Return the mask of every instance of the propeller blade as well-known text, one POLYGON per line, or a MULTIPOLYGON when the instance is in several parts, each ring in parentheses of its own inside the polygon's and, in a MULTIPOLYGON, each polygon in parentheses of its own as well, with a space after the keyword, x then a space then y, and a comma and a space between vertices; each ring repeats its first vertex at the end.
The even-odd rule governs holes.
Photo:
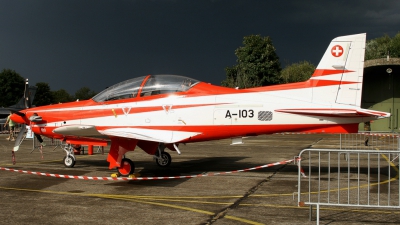
POLYGON ((22 117, 23 117, 26 115, 18 110, 19 109, 13 108, 4 108, 6 109, 13 113, 14 113, 22 117))
POLYGON ((30 98, 29 87, 28 79, 26 79, 25 86, 24 96, 25 102, 24 100, 25 108, 31 108, 32 106, 30 98))
MULTIPOLYGON (((27 119, 25 114, 18 111, 14 109, 10 109, 10 111, 14 114, 18 115, 22 121, 20 122, 24 121, 25 123, 22 123, 20 131, 15 142, 14 147, 12 153, 12 159, 14 166, 16 162, 15 155, 15 151, 18 151, 20 146, 22 142, 26 136, 25 134, 26 130, 26 123, 30 123, 29 122, 29 120, 27 119)), ((24 98, 24 104, 27 109, 32 107, 30 96, 29 85, 28 80, 27 78, 25 83, 24 98)))
POLYGON ((43 143, 43 139, 42 139, 41 135, 34 133, 34 135, 38 140, 40 143, 43 143))
POLYGON ((26 125, 27 124, 22 124, 21 129, 19 133, 15 142, 14 148, 13 151, 18 151, 19 149, 20 144, 21 144, 25 137, 26 125))

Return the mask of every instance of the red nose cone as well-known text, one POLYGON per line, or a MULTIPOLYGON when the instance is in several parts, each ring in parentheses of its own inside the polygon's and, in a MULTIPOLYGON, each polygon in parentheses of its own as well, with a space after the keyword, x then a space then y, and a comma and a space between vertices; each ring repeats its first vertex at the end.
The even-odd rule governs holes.
POLYGON ((21 116, 16 114, 17 113, 13 113, 10 118, 12 120, 17 123, 23 124, 28 122, 25 120, 25 116, 21 116))

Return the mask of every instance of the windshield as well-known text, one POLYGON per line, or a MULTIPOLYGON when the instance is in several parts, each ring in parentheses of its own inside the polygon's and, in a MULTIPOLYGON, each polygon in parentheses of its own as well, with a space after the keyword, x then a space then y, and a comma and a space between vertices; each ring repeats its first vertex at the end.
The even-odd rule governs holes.
POLYGON ((104 90, 92 98, 94 101, 99 102, 114 100, 120 99, 131 98, 136 97, 141 84, 146 76, 142 76, 142 77, 135 78, 121 82, 110 87, 104 90))
POLYGON ((97 102, 101 102, 115 100, 138 97, 138 92, 140 91, 140 97, 167 93, 187 91, 192 87, 200 81, 194 79, 182 76, 174 75, 150 75, 148 76, 144 76, 124 81, 114 85, 106 89, 95 96, 92 99, 97 102), (141 91, 140 89, 143 82, 146 78, 148 78, 141 91))

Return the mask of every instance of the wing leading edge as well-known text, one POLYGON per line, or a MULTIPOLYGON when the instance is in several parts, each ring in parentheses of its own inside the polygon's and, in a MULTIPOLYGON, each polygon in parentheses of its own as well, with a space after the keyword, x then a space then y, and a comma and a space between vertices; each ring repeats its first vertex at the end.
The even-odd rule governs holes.
POLYGON ((156 142, 169 143, 174 143, 179 142, 183 140, 188 139, 201 133, 197 132, 176 131, 168 130, 148 129, 138 128, 110 128, 112 129, 107 129, 99 131, 101 134, 109 136, 115 136, 119 137, 136 139, 156 142))
POLYGON ((197 132, 175 131, 171 130, 147 129, 141 128, 111 128, 107 129, 99 130, 94 126, 90 125, 73 125, 69 126, 65 126, 54 129, 53 133, 70 136, 89 137, 111 136, 125 138, 129 138, 133 139, 149 141, 167 143, 175 143, 190 138, 201 133, 197 132))

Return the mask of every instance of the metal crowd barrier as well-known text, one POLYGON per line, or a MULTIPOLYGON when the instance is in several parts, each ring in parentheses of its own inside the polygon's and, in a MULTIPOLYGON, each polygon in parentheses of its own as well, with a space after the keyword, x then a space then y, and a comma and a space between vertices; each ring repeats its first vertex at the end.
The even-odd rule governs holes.
POLYGON ((0 123, 0 134, 6 134, 7 133, 8 135, 9 129, 6 125, 6 127, 4 127, 4 123, 0 123))
MULTIPOLYGON (((4 123, 0 123, 0 134, 9 134, 9 128, 8 126, 4 127, 4 123)), ((19 131, 21 126, 20 124, 16 124, 15 126, 14 133, 15 131, 15 135, 17 135, 19 131)))
POLYGON ((320 214, 320 206, 329 206, 352 207, 362 208, 366 207, 382 209, 400 209, 400 191, 399 178, 400 164, 396 165, 392 162, 400 156, 399 135, 375 135, 370 133, 368 134, 348 134, 340 136, 340 149, 305 149, 301 151, 298 157, 298 164, 299 168, 298 179, 298 206, 310 205, 310 221, 312 217, 312 206, 316 206, 316 216, 317 224, 319 224, 320 214), (365 143, 368 137, 368 144, 365 143))
POLYGON ((33 139, 33 143, 32 152, 36 149, 38 149, 42 147, 43 146, 54 146, 53 151, 58 147, 60 147, 62 150, 62 141, 58 139, 54 139, 46 137, 42 137, 44 145, 39 142, 34 136, 33 139))
POLYGON ((344 149, 357 150, 357 149, 364 150, 375 150, 378 148, 381 150, 387 150, 400 149, 399 134, 395 133, 373 133, 369 132, 367 133, 360 133, 344 134, 340 134, 340 149, 344 149))

